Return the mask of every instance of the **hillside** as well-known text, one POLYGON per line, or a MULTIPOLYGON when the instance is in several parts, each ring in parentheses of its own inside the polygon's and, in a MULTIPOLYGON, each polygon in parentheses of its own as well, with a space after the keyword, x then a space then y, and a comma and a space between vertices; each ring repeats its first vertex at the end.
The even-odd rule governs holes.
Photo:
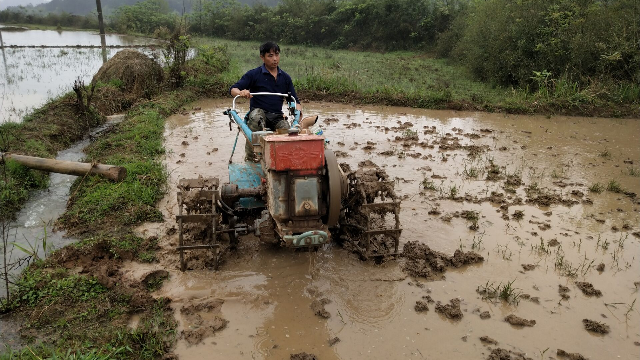
POLYGON ((0 10, 3 10, 9 7, 19 6, 38 5, 46 2, 50 0, 0 0, 0 10))

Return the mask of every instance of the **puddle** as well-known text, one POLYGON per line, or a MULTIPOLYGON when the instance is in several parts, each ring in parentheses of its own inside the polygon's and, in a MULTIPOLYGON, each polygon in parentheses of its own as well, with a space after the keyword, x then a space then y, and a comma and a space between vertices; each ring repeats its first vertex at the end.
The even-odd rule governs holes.
MULTIPOLYGON (((170 190, 159 206, 167 221, 163 224, 149 224, 138 229, 146 236, 159 235, 161 267, 171 272, 171 278, 156 294, 173 298, 175 308, 202 299, 224 299, 219 315, 230 323, 196 346, 180 340, 175 351, 181 359, 198 359, 213 352, 236 359, 282 359, 303 351, 323 359, 486 358, 492 350, 478 340, 485 335, 498 341, 497 347, 522 352, 533 358, 553 356, 558 348, 590 358, 636 359, 640 354, 639 311, 629 308, 638 297, 639 239, 631 233, 640 231, 639 200, 615 192, 590 193, 588 188, 597 181, 605 186, 613 179, 626 191, 640 193, 640 181, 627 170, 640 167, 640 122, 636 120, 523 116, 320 103, 305 103, 305 113, 318 114, 331 148, 354 168, 360 160, 371 159, 396 179, 396 191, 402 198, 402 243, 415 240, 451 256, 456 249, 479 252, 485 259, 482 264, 448 270, 442 280, 428 282, 407 277, 401 270, 403 259, 379 265, 360 262, 355 256, 333 244, 312 252, 296 252, 260 244, 253 236, 241 237, 240 252, 231 255, 218 271, 178 271, 177 235, 165 235, 175 224, 177 179, 217 175, 223 183, 228 181, 227 167, 237 130, 229 131, 228 118, 221 113, 230 106, 231 99, 198 102, 188 114, 169 117, 165 131, 170 190), (523 295, 517 305, 486 299, 475 290, 484 285, 511 283, 523 295), (417 313, 413 306, 426 295, 444 304, 455 298, 461 299, 462 320, 450 320, 435 312, 435 304, 429 304, 429 311, 417 313), (612 327, 609 336, 595 336, 585 330, 581 321, 586 318, 603 322, 612 327), (537 205, 526 200, 540 198, 538 193, 573 202, 572 207, 559 204, 537 205), (505 180, 487 181, 493 163, 499 178, 515 174, 524 184, 505 187, 505 180), (503 321, 510 314, 537 321, 534 327, 516 328, 503 321), (604 294, 600 298, 584 296, 573 281, 587 281, 604 294), (314 315, 311 302, 327 298, 328 319, 314 315), (477 230, 470 229, 471 222, 459 216, 462 211, 477 211, 477 230), (557 286, 568 286, 570 298, 562 301, 557 286), (478 314, 487 310, 492 318, 484 320, 478 314), (522 264, 535 264, 534 270, 524 271, 522 264), (520 220, 512 219, 517 209, 523 213, 520 220), (606 264, 603 273, 595 269, 600 263, 606 264), (418 141, 402 140, 417 135, 418 141), (485 200, 494 192, 493 202, 485 200), (554 238, 559 245, 548 245, 554 238), (341 341, 329 345, 337 336, 341 341)), ((244 139, 241 135, 233 160, 243 160, 244 139)), ((128 264, 134 270, 142 265, 128 264)))

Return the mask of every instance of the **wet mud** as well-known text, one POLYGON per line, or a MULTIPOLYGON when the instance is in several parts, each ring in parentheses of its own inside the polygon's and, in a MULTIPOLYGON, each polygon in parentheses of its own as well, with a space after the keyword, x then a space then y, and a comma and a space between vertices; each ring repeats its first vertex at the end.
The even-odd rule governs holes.
MULTIPOLYGON (((169 118, 165 131, 169 185, 167 196, 159 205, 166 223, 145 225, 137 230, 144 238, 158 236, 158 263, 143 265, 125 261, 119 271, 141 282, 151 272, 164 269, 171 275, 152 296, 171 298, 180 335, 196 326, 209 329, 194 341, 181 336, 173 354, 180 359, 201 359, 213 353, 224 359, 284 359, 306 355, 321 359, 479 359, 571 358, 558 353, 560 349, 577 349, 588 359, 637 359, 640 355, 640 314, 637 309, 640 242, 633 234, 640 232, 639 201, 628 194, 640 192, 640 183, 634 174, 640 161, 640 120, 551 117, 533 117, 312 103, 305 104, 305 112, 318 114, 330 147, 354 170, 362 160, 372 160, 395 182, 394 192, 401 201, 401 257, 380 263, 361 261, 358 255, 334 243, 313 251, 294 251, 261 242, 253 235, 241 236, 237 251, 229 251, 216 271, 194 262, 193 270, 180 273, 175 219, 177 179, 218 176, 222 184, 228 181, 228 165, 237 130, 229 131, 228 118, 221 114, 231 103, 231 99, 195 103, 193 109, 169 118), (196 310, 201 319, 181 312, 183 308, 210 302, 221 305, 212 310, 196 310), (597 300, 580 292, 576 282, 587 282, 603 294, 597 300), (497 297, 489 299, 476 291, 486 284, 495 284, 497 297), (510 325, 504 318, 514 319, 518 325, 510 325), (559 284, 569 290, 559 292, 559 284)), ((238 145, 232 161, 242 161, 244 148, 238 145)), ((207 257, 205 249, 189 256, 207 257)))

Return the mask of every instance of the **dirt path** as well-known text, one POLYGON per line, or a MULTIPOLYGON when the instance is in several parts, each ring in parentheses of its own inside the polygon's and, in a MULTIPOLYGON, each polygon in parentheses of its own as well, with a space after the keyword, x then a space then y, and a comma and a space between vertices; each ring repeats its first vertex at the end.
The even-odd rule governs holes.
MULTIPOLYGON (((402 271, 404 259, 379 265, 364 263, 338 246, 328 246, 316 252, 294 252, 261 244, 252 236, 241 237, 241 247, 216 272, 202 269, 179 273, 175 229, 176 185, 178 178, 218 176, 222 182, 228 181, 227 165, 236 132, 229 132, 228 118, 221 113, 232 101, 204 101, 167 121, 166 139, 169 192, 160 205, 167 222, 143 226, 138 230, 146 236, 158 235, 162 247, 159 265, 128 264, 125 271, 138 278, 155 269, 169 270, 171 277, 155 295, 172 297, 182 335, 175 352, 181 359, 198 359, 215 354, 228 359, 286 359, 303 351, 320 359, 485 358, 506 354, 545 359, 556 356, 557 349, 595 359, 637 359, 640 354, 640 337, 638 304, 639 270, 639 198, 630 193, 640 193, 640 182, 636 172, 640 170, 640 120, 526 117, 393 108, 355 107, 323 103, 306 103, 306 113, 318 113, 333 150, 354 168, 362 159, 371 158, 397 180, 396 190, 404 199, 402 205, 402 242, 417 241, 450 256, 457 249, 478 251, 485 259, 482 264, 450 268, 434 281, 411 278, 402 271), (609 325, 609 334, 598 334, 585 330, 583 318, 609 325), (590 193, 589 187, 598 182, 605 187, 615 179, 619 192, 590 193), (601 297, 584 294, 575 282, 588 282, 579 286, 600 291, 601 297), (512 325, 505 320, 517 317, 528 323, 512 325), (510 282, 504 301, 498 296, 510 282), (484 335, 493 341, 480 341, 484 335)), ((241 136, 234 160, 242 160, 244 141, 241 136)))

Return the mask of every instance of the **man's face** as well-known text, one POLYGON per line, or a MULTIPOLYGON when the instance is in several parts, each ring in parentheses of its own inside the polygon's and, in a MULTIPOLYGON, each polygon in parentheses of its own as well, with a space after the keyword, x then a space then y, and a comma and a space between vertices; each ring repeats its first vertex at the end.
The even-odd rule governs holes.
POLYGON ((273 50, 271 50, 271 51, 263 55, 261 55, 261 58, 268 69, 275 69, 279 66, 280 53, 273 50))

